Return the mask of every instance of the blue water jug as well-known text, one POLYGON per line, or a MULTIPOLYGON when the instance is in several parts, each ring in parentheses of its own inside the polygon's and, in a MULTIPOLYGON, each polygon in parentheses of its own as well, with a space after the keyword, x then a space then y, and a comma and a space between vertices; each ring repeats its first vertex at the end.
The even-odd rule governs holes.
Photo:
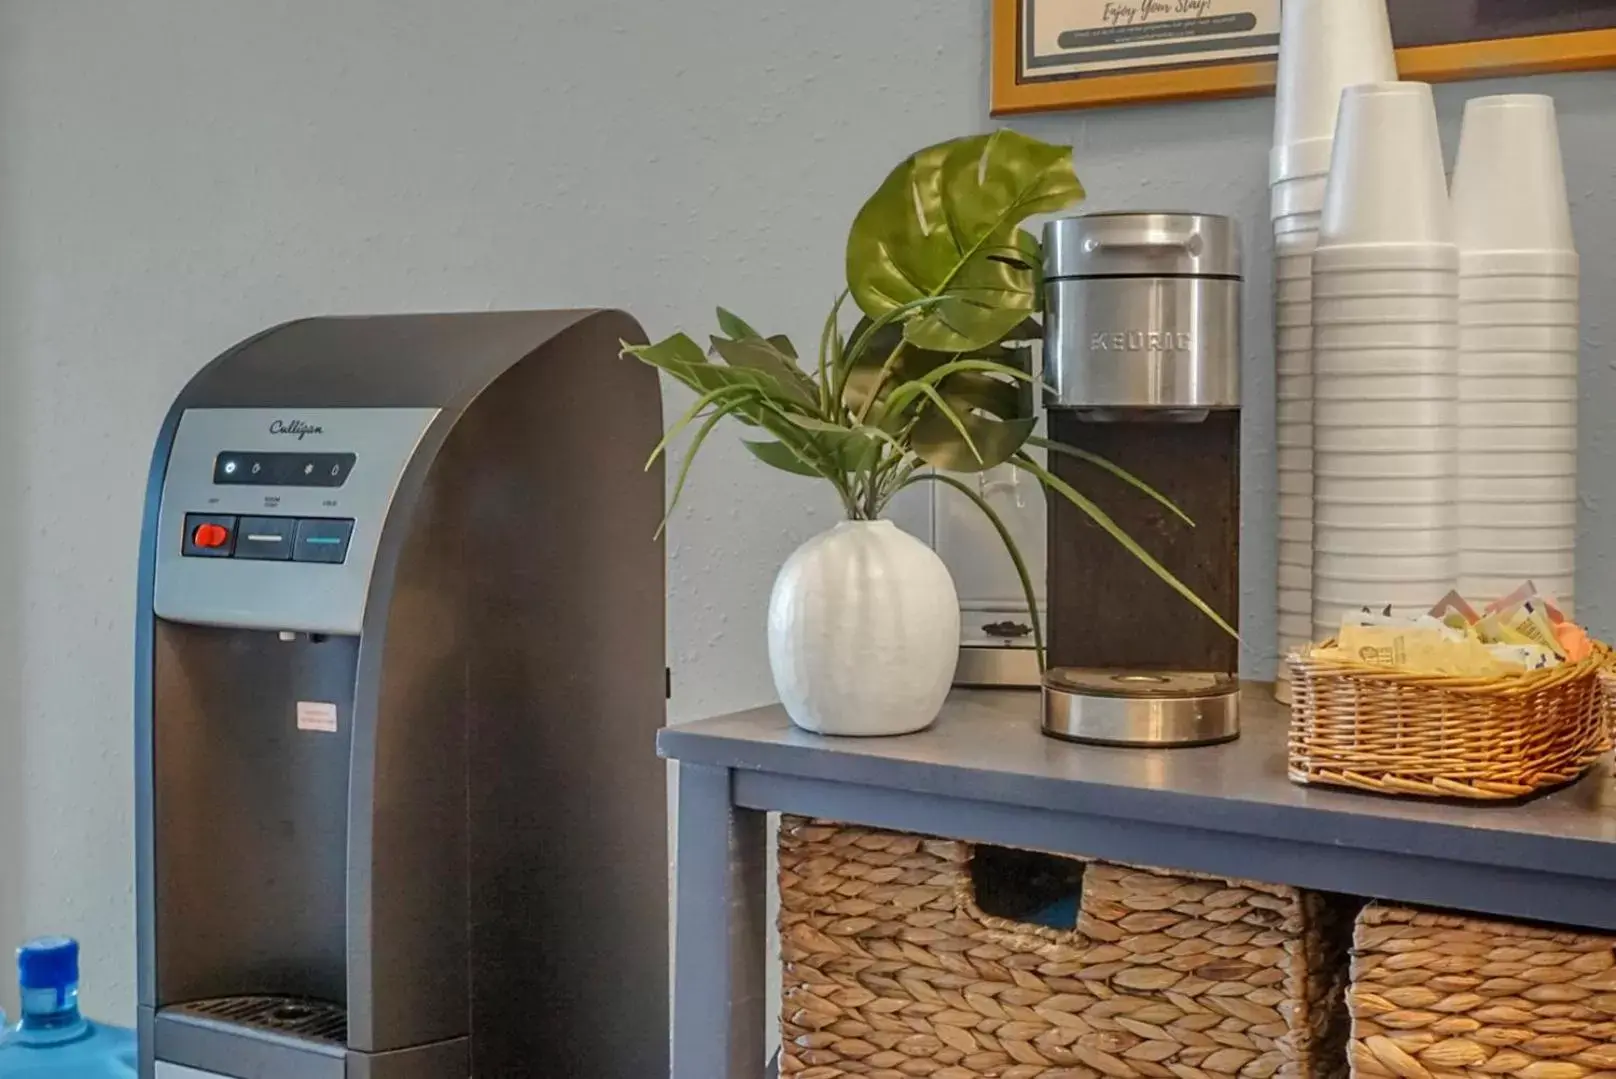
POLYGON ((85 1021, 79 1012, 79 944, 71 939, 57 937, 32 940, 17 951, 17 962, 21 1002, 20 1023, 0 1033, 0 1079, 135 1079, 137 1072, 135 1039, 132 1031, 85 1021))

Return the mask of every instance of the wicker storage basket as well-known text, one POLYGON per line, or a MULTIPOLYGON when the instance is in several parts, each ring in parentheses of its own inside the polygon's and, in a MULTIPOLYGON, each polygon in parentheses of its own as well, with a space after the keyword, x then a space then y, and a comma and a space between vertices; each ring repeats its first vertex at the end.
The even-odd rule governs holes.
POLYGON ((1292 713, 1289 742, 1289 777, 1298 783, 1340 786, 1396 795, 1492 800, 1517 798, 1573 780, 1585 773, 1610 746, 1599 675, 1610 654, 1602 644, 1589 659, 1550 670, 1505 677, 1473 678, 1415 674, 1291 653, 1292 713))
POLYGON ((781 1075, 799 1079, 866 1076, 878 1079, 1048 1079, 1344 1076, 1347 1023, 1342 1000, 1353 911, 1338 900, 1282 887, 1185 876, 1095 862, 1083 866, 1077 930, 1056 930, 986 915, 977 905, 970 844, 786 817, 781 825, 780 874, 783 986, 781 1075))
POLYGON ((1374 904, 1363 911, 1357 923, 1349 1000, 1352 1015, 1351 1074, 1359 1079, 1494 1079, 1508 1075, 1539 1079, 1606 1079, 1616 1072, 1616 937, 1374 904))

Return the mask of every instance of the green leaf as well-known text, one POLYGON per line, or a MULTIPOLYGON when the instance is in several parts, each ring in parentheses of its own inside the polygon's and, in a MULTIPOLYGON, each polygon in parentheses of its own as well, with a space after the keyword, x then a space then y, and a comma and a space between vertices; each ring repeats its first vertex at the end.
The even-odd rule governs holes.
POLYGON ((818 407, 818 394, 816 385, 796 364, 794 355, 782 351, 770 341, 756 337, 737 341, 714 336, 710 339, 713 348, 731 367, 754 371, 767 376, 776 382, 783 393, 814 409, 818 407))
POLYGON ((943 352, 966 352, 1001 339, 1038 307, 1038 242, 1019 227, 1029 216, 1064 209, 1084 197, 1073 169, 1071 148, 1053 146, 1009 130, 938 144, 915 153, 890 174, 857 215, 848 240, 846 264, 849 289, 862 310, 874 319, 922 298, 942 299, 937 306, 906 319, 905 338, 918 347, 943 352))
POLYGON ((668 523, 674 512, 685 485, 689 472, 700 449, 712 430, 726 413, 719 411, 710 416, 697 430, 687 450, 678 473, 674 489, 669 499, 666 513, 658 527, 654 538, 660 538, 665 531, 668 523))
POLYGON ((743 440, 743 445, 762 462, 776 469, 797 475, 818 478, 825 478, 819 469, 800 458, 793 449, 781 442, 764 442, 743 440))
POLYGON ((1012 561, 1024 593, 1032 625, 1037 661, 1040 671, 1046 668, 1045 648, 1035 589, 1025 561, 1012 534, 1000 516, 986 500, 968 485, 950 476, 934 472, 912 476, 901 485, 900 489, 927 481, 942 483, 961 493, 985 515, 1003 543, 1012 561))
POLYGON ((665 451, 674 438, 696 419, 705 408, 731 398, 741 398, 757 392, 750 387, 740 385, 724 386, 703 395, 670 427, 654 449, 644 466, 648 470, 665 451))
POLYGON ((716 312, 718 323, 722 332, 729 338, 736 339, 756 338, 762 336, 741 318, 719 306, 716 312))
POLYGON ((761 425, 765 406, 771 404, 788 411, 801 410, 803 406, 800 396, 787 389, 777 377, 757 370, 713 364, 692 338, 680 333, 652 345, 634 346, 623 343, 623 355, 637 358, 667 373, 700 395, 728 386, 750 386, 758 391, 756 400, 735 411, 736 418, 751 425, 761 425))
POLYGON ((844 289, 838 296, 826 318, 822 331, 818 355, 818 377, 821 415, 830 415, 832 411, 832 381, 842 364, 844 343, 839 327, 840 311, 848 295, 844 289))
POLYGON ((930 414, 939 413, 957 433, 977 466, 982 466, 985 459, 960 414, 949 405, 932 385, 923 381, 908 383, 904 389, 912 386, 929 401, 932 407, 930 414))
POLYGON ((794 346, 786 335, 771 335, 764 340, 777 351, 791 360, 794 366, 799 357, 794 346))
POLYGON ((910 433, 910 447, 928 465, 951 472, 978 473, 997 467, 1010 460, 1024 445, 1037 426, 1037 418, 1003 421, 990 419, 968 412, 956 412, 962 427, 958 429, 935 409, 929 408, 923 411, 910 433))
POLYGON ((1239 633, 1188 587, 1147 552, 1094 503, 1025 454, 1019 454, 1012 460, 1016 466, 1033 475, 1046 487, 1055 491, 1076 507, 1163 581, 1232 637, 1239 641, 1239 633))
POLYGON ((1046 450, 1085 461, 1109 473, 1155 500, 1190 526, 1195 528, 1195 522, 1171 500, 1131 473, 1097 454, 1044 438, 1030 438, 1030 444, 1046 450))

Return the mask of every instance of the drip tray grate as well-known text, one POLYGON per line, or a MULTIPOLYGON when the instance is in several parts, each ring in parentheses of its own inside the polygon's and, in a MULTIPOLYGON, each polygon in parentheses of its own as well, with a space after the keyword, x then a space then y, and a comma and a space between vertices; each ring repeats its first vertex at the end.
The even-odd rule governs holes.
POLYGON ((194 1002, 164 1010, 170 1014, 262 1030, 292 1037, 338 1045, 346 1045, 346 1009, 339 1005, 304 998, 269 996, 242 996, 194 1002))

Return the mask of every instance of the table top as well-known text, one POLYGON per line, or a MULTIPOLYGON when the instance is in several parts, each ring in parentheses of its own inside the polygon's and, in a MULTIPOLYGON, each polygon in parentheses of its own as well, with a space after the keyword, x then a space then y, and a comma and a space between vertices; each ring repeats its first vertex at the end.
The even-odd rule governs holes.
POLYGON ((1048 738, 1039 730, 1040 700, 1037 692, 960 690, 953 692, 933 727, 902 737, 863 739, 822 737, 795 728, 778 705, 667 728, 657 741, 662 756, 693 764, 984 803, 1273 839, 1616 882, 1616 792, 1605 764, 1576 784, 1521 803, 1467 804, 1395 798, 1293 784, 1284 770, 1288 710, 1273 700, 1271 686, 1248 683, 1242 695, 1242 737, 1223 746, 1177 749, 1133 749, 1073 745, 1048 738))

